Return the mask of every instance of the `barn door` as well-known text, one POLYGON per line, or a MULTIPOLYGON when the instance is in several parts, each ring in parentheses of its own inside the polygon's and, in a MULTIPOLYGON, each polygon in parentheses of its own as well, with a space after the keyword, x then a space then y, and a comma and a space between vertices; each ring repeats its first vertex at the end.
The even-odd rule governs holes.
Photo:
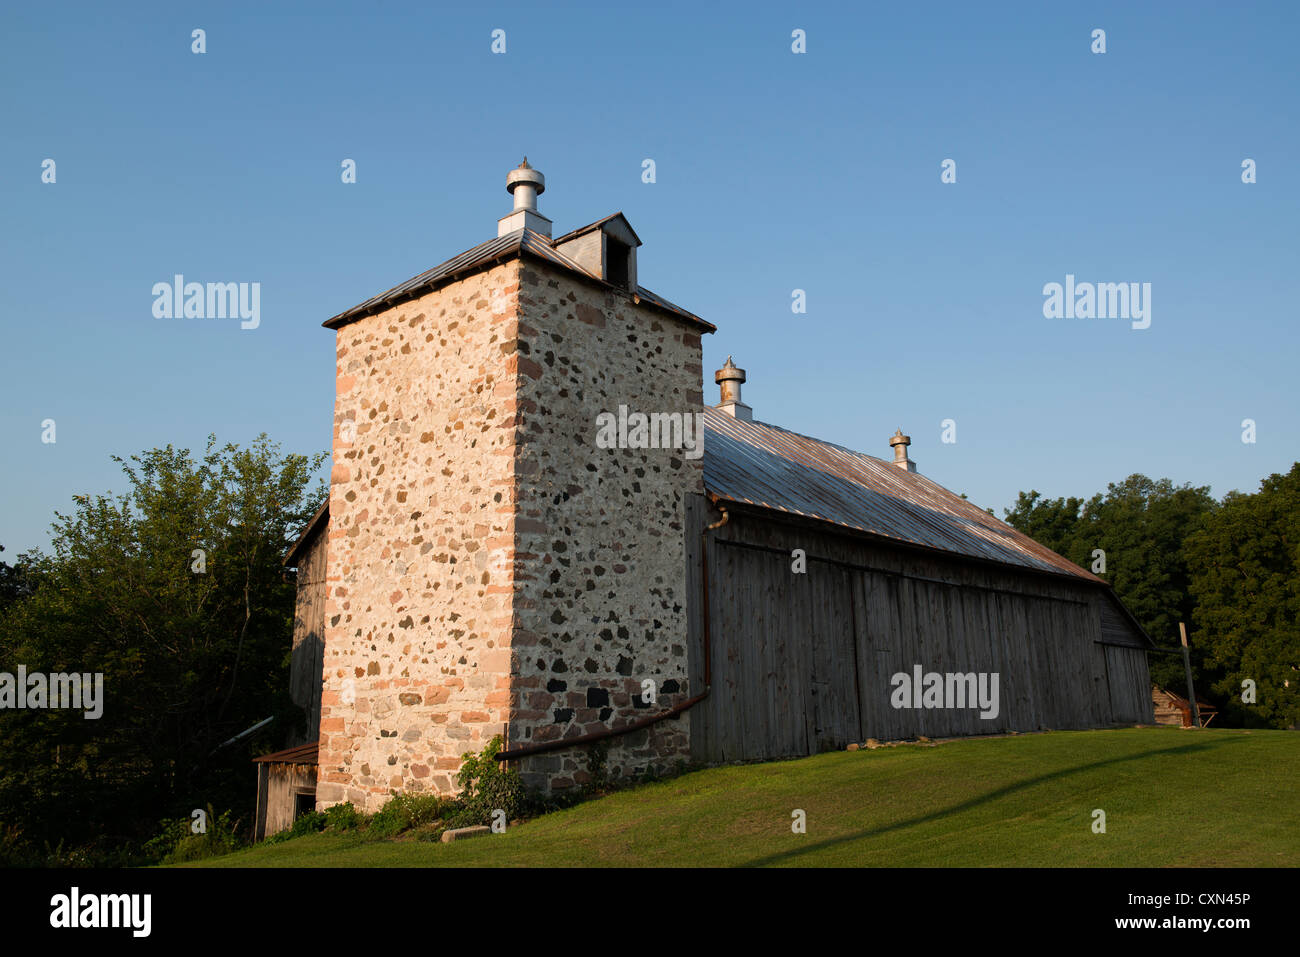
POLYGON ((854 626, 854 594, 856 586, 852 573, 838 566, 819 563, 810 572, 807 580, 810 616, 807 638, 809 654, 807 678, 810 689, 809 741, 811 753, 842 749, 850 743, 863 741, 858 689, 858 673, 854 626))
POLYGON ((709 555, 712 692, 698 707, 704 715, 692 727, 692 753, 707 761, 759 760, 813 754, 862 740, 854 649, 852 579, 844 569, 824 563, 811 563, 806 574, 793 574, 786 554, 744 547, 716 538, 709 555))
POLYGON ((1111 713, 1110 720, 1117 723, 1136 722, 1142 720, 1134 704, 1134 689, 1137 685, 1138 679, 1132 666, 1132 650, 1108 645, 1104 646, 1106 659, 1106 673, 1111 713))

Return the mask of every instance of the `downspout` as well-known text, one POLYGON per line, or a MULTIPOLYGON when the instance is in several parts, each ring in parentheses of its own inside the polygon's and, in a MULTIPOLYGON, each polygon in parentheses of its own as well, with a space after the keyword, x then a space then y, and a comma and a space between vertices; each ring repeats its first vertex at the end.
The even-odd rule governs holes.
POLYGON ((729 513, 719 502, 716 496, 711 496, 713 503, 722 513, 722 519, 705 527, 701 532, 702 612, 703 627, 702 636, 702 653, 704 661, 704 689, 702 693, 686 700, 659 714, 640 719, 622 727, 526 746, 507 751, 498 752, 495 757, 499 761, 516 760, 535 755, 629 734, 685 712, 709 695, 711 682, 711 648, 708 580, 709 576, 707 544, 709 532, 726 525, 729 520, 729 513))

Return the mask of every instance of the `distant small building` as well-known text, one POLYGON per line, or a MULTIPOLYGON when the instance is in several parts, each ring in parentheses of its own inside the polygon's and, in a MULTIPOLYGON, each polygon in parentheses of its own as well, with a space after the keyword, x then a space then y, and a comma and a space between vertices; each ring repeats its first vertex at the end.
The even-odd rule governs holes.
POLYGON ((305 724, 287 731, 288 749, 254 759, 258 771, 255 837, 257 841, 288 828, 301 812, 315 809, 325 621, 324 587, 326 554, 324 532, 328 522, 328 502, 318 510, 284 559, 285 568, 297 568, 297 592, 290 675, 290 697, 303 710, 305 724))
MULTIPOLYGON (((1152 696, 1155 721, 1159 724, 1187 727, 1192 727, 1194 723, 1192 711, 1187 698, 1166 690, 1157 685, 1152 685, 1152 696)), ((1214 706, 1197 696, 1197 704, 1202 726, 1208 726, 1211 720, 1218 712, 1214 706)))
POLYGON ((260 840, 288 828, 300 814, 315 809, 317 770, 317 742, 312 742, 254 759, 258 769, 257 803, 254 830, 254 840, 260 840))

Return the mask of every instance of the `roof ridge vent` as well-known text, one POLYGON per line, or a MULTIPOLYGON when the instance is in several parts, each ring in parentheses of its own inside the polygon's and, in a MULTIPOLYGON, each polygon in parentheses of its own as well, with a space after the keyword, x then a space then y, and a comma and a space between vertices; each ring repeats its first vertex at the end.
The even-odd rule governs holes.
POLYGON ((506 189, 513 195, 514 205, 512 212, 498 220, 498 237, 504 236, 521 228, 529 229, 549 239, 552 234, 552 221, 539 213, 537 198, 545 189, 545 178, 541 172, 530 166, 526 155, 520 165, 508 173, 506 189))
POLYGON ((911 443, 911 437, 903 434, 900 427, 888 442, 894 451, 894 459, 892 464, 909 472, 917 472, 916 463, 909 458, 908 447, 911 443))
POLYGON ((741 401, 741 384, 746 382, 746 371, 735 366, 732 356, 729 355, 724 366, 715 373, 715 380, 720 386, 720 401, 716 407, 721 411, 743 421, 753 421, 752 408, 741 401))

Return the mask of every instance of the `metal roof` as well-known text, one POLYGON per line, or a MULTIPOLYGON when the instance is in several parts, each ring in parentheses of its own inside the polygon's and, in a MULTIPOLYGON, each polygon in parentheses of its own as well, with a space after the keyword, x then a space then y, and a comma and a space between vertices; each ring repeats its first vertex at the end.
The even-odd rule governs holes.
POLYGON ((889 462, 764 423, 741 421, 714 407, 706 407, 704 417, 704 479, 707 490, 719 498, 820 520, 881 537, 972 558, 1065 575, 1104 585, 1105 581, 1065 559, 976 506, 918 473, 908 472, 889 462))
POLYGON ((319 741, 314 741, 273 753, 259 756, 252 759, 254 763, 263 762, 276 763, 306 764, 311 765, 318 764, 318 757, 319 741))
POLYGON ((594 230, 602 227, 607 223, 618 218, 622 218, 623 223, 635 239, 638 246, 644 245, 624 214, 620 211, 609 215, 599 220, 565 234, 554 240, 554 244, 558 245, 594 230))
MULTIPOLYGON (((606 282, 554 247, 550 239, 530 229, 522 228, 478 245, 455 257, 325 321, 323 327, 336 329, 369 314, 383 310, 485 266, 519 256, 527 255, 611 289, 619 288, 606 282)), ((636 293, 649 304, 694 324, 709 332, 716 331, 716 327, 694 314, 639 286, 636 293)))

